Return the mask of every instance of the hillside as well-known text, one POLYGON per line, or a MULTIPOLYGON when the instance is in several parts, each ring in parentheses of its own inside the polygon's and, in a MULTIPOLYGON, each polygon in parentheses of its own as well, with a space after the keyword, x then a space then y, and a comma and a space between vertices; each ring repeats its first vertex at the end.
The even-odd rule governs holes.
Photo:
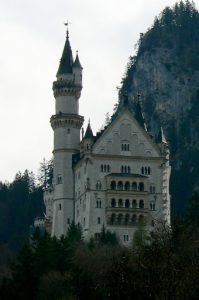
POLYGON ((128 94, 132 107, 136 103, 139 92, 141 95, 141 103, 147 126, 152 135, 156 136, 160 126, 162 126, 166 137, 170 146, 172 170, 170 188, 172 198, 171 202, 173 215, 184 211, 188 199, 194 190, 198 189, 199 185, 199 175, 197 171, 199 170, 199 112, 199 13, 196 9, 193 3, 181 1, 172 8, 167 7, 155 20, 153 25, 145 34, 141 33, 137 46, 137 55, 129 59, 125 76, 124 76, 119 94, 120 98, 119 109, 123 106, 123 99, 125 94, 128 94))

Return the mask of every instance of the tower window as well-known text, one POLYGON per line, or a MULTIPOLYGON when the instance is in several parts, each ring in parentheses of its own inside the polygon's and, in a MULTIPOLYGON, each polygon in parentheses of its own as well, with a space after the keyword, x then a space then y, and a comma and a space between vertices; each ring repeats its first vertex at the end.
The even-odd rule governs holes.
POLYGON ((70 224, 70 218, 67 219, 67 224, 70 224))
POLYGON ((62 208, 61 204, 59 204, 59 210, 63 209, 62 208))
POLYGON ((99 216, 97 219, 97 223, 100 224, 101 224, 101 220, 99 216))
POLYGON ((62 184, 62 177, 63 176, 59 175, 57 177, 57 184, 62 184))

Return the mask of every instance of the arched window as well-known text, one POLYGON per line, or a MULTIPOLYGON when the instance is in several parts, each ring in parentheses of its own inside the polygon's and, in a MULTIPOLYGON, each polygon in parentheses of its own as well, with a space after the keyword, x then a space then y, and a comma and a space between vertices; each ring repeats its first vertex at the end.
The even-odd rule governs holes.
POLYGON ((144 221, 144 217, 145 216, 141 215, 139 217, 139 223, 143 223, 144 221))
POLYGON ((123 218, 122 214, 119 214, 118 217, 118 223, 121 224, 123 218))
POLYGON ((123 182, 121 181, 119 181, 117 187, 118 190, 123 190, 123 182))
POLYGON ((101 165, 101 172, 105 171, 104 170, 103 165, 101 165))
POLYGON ((120 199, 118 201, 118 207, 123 207, 123 201, 124 200, 120 199))
POLYGON ((121 166, 121 173, 124 173, 124 168, 125 167, 121 166))
POLYGON ((101 224, 101 220, 99 216, 97 219, 97 224, 101 224))
POLYGON ((107 170, 107 166, 105 164, 104 166, 104 172, 108 171, 107 170))
POLYGON ((116 189, 116 182, 115 181, 111 181, 111 189, 114 190, 116 189))
POLYGON ((139 191, 144 191, 144 184, 145 183, 141 182, 139 184, 139 191))
POLYGON ((150 175, 151 174, 151 170, 149 166, 148 168, 148 174, 150 175))
POLYGON ((139 202, 139 207, 140 209, 144 209, 144 202, 145 201, 141 200, 139 202))
POLYGON ((147 167, 145 167, 145 174, 147 174, 147 167))
POLYGON ((132 189, 133 191, 137 191, 137 184, 138 183, 134 182, 132 184, 132 189))
POLYGON ((127 182, 125 182, 125 190, 130 190, 130 184, 127 180, 127 182))
POLYGON ((113 199, 111 199, 111 207, 116 207, 116 201, 113 197, 113 199))
POLYGON ((129 151, 129 147, 130 148, 128 143, 127 146, 127 151, 129 151))
POLYGON ((108 165, 107 168, 107 172, 110 172, 110 165, 108 165))
POLYGON ((144 167, 142 167, 141 170, 141 174, 144 174, 144 167))
POLYGON ((111 190, 115 190, 116 188, 116 183, 113 179, 113 181, 111 181, 111 190))
POLYGON ((137 208, 137 200, 134 199, 132 202, 132 206, 133 208, 137 208))
POLYGON ((134 214, 132 217, 132 223, 135 224, 137 220, 137 216, 134 214))
POLYGON ((131 169, 129 165, 128 168, 128 173, 131 173, 131 169))
POLYGON ((130 207, 130 203, 129 199, 126 199, 125 202, 125 208, 129 208, 130 207))
POLYGON ((98 207, 99 204, 97 199, 96 204, 97 209, 99 206, 98 207))
POLYGON ((101 208, 101 199, 99 202, 99 208, 101 208))
POLYGON ((127 146, 128 145, 124 144, 124 151, 128 150, 127 149, 126 145, 127 146))
POLYGON ((124 169, 124 173, 127 173, 127 166, 125 166, 124 169))
POLYGON ((129 220, 129 214, 126 214, 125 217, 125 224, 128 224, 129 220))

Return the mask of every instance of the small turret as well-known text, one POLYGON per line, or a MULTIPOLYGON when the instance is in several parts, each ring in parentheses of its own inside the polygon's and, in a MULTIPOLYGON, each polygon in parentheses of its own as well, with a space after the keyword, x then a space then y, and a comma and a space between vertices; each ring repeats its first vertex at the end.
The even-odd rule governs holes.
POLYGON ((76 53, 76 57, 74 62, 73 64, 73 68, 72 68, 75 79, 75 84, 81 86, 82 88, 82 71, 83 69, 80 62, 78 54, 78 50, 76 53))
POLYGON ((94 136, 91 128, 90 121, 90 119, 87 127, 86 132, 82 141, 83 143, 84 152, 89 152, 91 150, 94 138, 94 136))

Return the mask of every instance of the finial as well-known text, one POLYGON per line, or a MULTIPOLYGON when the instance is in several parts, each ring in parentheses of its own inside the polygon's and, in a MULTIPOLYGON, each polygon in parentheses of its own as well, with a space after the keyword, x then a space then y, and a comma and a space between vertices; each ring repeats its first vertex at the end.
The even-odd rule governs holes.
POLYGON ((69 24, 71 24, 67 19, 67 22, 63 24, 67 27, 66 36, 68 40, 69 37, 69 29, 68 31, 69 24))

